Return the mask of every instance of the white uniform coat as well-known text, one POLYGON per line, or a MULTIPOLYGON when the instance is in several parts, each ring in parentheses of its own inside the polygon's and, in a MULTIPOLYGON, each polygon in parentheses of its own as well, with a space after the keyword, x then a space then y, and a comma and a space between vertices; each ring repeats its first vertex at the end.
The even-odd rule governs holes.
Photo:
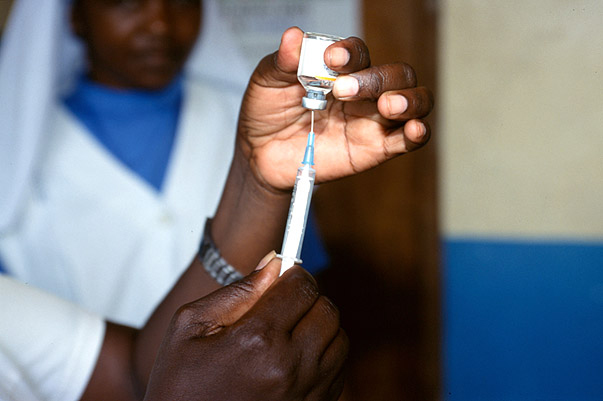
POLYGON ((140 327, 194 257, 200 240, 205 218, 214 214, 221 194, 232 156, 240 98, 222 92, 206 83, 188 82, 185 91, 182 113, 162 192, 158 192, 117 160, 62 106, 58 106, 48 131, 49 143, 28 195, 27 204, 17 223, 0 237, 0 251, 9 274, 20 280, 57 294, 115 322, 140 327))
POLYGON ((0 401, 75 401, 80 399, 93 371, 102 344, 105 331, 105 325, 102 319, 58 298, 0 274, 0 302, 4 305, 0 310, 0 378, 0 401))

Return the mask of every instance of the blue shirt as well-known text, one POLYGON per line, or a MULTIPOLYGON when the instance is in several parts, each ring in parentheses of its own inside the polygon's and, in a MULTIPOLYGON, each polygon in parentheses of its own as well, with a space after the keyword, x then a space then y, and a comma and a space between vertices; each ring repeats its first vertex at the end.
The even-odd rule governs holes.
POLYGON ((107 149, 122 163, 157 190, 161 190, 173 145, 177 129, 183 94, 182 78, 178 78, 163 90, 153 91, 115 89, 81 78, 74 92, 64 100, 65 105, 83 124, 103 146, 107 149))

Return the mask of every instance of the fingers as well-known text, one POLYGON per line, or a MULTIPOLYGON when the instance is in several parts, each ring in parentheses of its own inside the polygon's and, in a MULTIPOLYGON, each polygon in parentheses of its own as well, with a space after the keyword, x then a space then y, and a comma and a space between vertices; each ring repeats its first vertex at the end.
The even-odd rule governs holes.
POLYGON ((397 155, 413 151, 425 145, 429 140, 431 133, 429 124, 422 120, 413 119, 407 122, 385 138, 384 143, 385 153, 389 155, 397 155))
MULTIPOLYGON (((262 325, 270 327, 276 331, 285 332, 291 332, 302 318, 311 308, 319 298, 318 288, 316 282, 312 276, 299 266, 294 266, 285 272, 252 308, 248 313, 239 320, 236 324, 253 326, 258 322, 262 325)), ((268 265, 274 264, 281 266, 277 260, 268 265)))
POLYGON ((388 119, 403 121, 415 118, 421 118, 427 116, 433 108, 433 94, 425 87, 412 88, 387 92, 378 98, 377 107, 381 115, 388 119))
MULTIPOLYGON (((313 372, 323 378, 319 386, 315 386, 313 391, 317 394, 331 394, 331 399, 335 400, 343 388, 336 383, 342 384, 342 374, 348 351, 349 345, 346 334, 340 327, 339 311, 332 302, 325 297, 320 297, 295 328, 291 335, 291 340, 298 349, 305 350, 299 354, 299 361, 304 371, 313 372), (324 389, 320 386, 329 386, 324 389)), ((315 399, 312 395, 306 399, 315 399)), ((321 400, 326 398, 315 398, 321 400)))
POLYGON ((302 343, 304 349, 308 350, 308 354, 314 356, 314 359, 319 360, 324 352, 339 332, 340 328, 339 312, 337 308, 330 300, 322 295, 315 303, 293 330, 292 335, 292 339, 297 342, 302 343))
POLYGON ((318 386, 314 386, 314 391, 306 398, 309 400, 338 400, 342 392, 344 384, 345 371, 344 367, 349 349, 349 341, 347 336, 344 331, 340 329, 338 334, 324 354, 317 371, 322 375, 329 378, 320 384, 325 385, 329 388, 322 388, 318 386))
MULTIPOLYGON (((324 60, 328 67, 342 74, 336 80, 332 91, 335 98, 345 101, 370 100, 376 100, 388 92, 388 96, 382 102, 386 103, 384 117, 394 119, 407 119, 425 116, 430 112, 433 104, 433 96, 427 88, 415 88, 417 84, 416 73, 410 65, 403 63, 389 64, 371 67, 371 63, 369 51, 364 41, 355 37, 350 37, 334 43, 327 48, 324 54, 324 60), (397 94, 403 97, 392 97, 397 94), (391 97, 391 101, 386 101, 391 97)), ((296 27, 291 27, 284 32, 277 52, 264 58, 257 69, 258 74, 254 76, 260 85, 272 87, 282 87, 297 82, 296 72, 298 67, 302 41, 304 32, 296 27)))
POLYGON ((347 336, 343 330, 340 328, 337 334, 323 354, 322 358, 318 362, 318 366, 313 367, 313 371, 324 380, 313 386, 305 400, 331 400, 336 401, 342 393, 344 383, 345 365, 349 348, 349 341, 347 336))
POLYGON ((298 67, 302 41, 303 39, 303 31, 296 27, 290 27, 282 35, 276 59, 276 68, 287 73, 295 73, 298 67))
POLYGON ((261 270, 257 270, 240 280, 216 291, 201 299, 183 306, 176 312, 174 319, 177 327, 181 328, 186 327, 188 331, 193 330, 192 334, 198 337, 208 336, 215 333, 224 327, 233 324, 249 311, 278 277, 280 270, 280 263, 269 263, 277 256, 273 250, 259 263, 266 265, 261 270))
POLYGON ((278 51, 263 58, 259 64, 252 78, 253 81, 261 86, 279 88, 290 85, 297 82, 297 77, 296 73, 299 62, 303 32, 298 27, 291 27, 284 32, 282 36, 278 51))
POLYGON ((369 52, 368 48, 362 40, 356 37, 351 37, 337 42, 329 46, 326 50, 324 56, 324 61, 328 67, 342 74, 346 74, 368 68, 371 64, 369 52))
POLYGON ((390 64, 368 68, 355 72, 351 74, 338 77, 333 88, 333 95, 340 100, 373 100, 377 99, 384 93, 388 91, 397 90, 415 87, 417 83, 416 75, 413 68, 407 64, 403 63, 397 64, 390 64))
MULTIPOLYGON (((356 37, 351 37, 337 42, 331 45, 325 50, 324 57, 324 61, 328 67, 340 73, 350 73, 364 69, 369 67, 371 62, 368 48, 362 40, 356 37)), ((275 69, 289 74, 296 73, 298 67, 302 41, 304 34, 302 30, 296 27, 291 27, 283 33, 278 51, 273 59, 275 69)))
POLYGON ((343 367, 346 361, 346 358, 342 358, 341 355, 347 356, 349 349, 349 340, 344 330, 339 328, 335 336, 323 354, 320 363, 320 369, 327 371, 340 371, 343 367))
MULTIPOLYGON (((325 51, 324 56, 324 60, 328 67, 340 73, 350 73, 364 69, 369 67, 371 62, 368 48, 362 40, 356 37, 351 37, 337 42, 329 46, 325 51)), ((297 71, 304 32, 296 27, 290 27, 282 35, 278 51, 273 59, 275 68, 286 73, 294 73, 297 71)))

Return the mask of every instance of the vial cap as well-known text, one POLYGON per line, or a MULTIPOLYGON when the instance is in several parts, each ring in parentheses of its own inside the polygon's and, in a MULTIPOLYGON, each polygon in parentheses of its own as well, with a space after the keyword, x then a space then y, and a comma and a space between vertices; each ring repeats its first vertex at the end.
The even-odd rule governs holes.
POLYGON ((302 106, 309 109, 316 110, 323 110, 325 109, 327 104, 327 100, 325 99, 319 99, 315 98, 303 97, 302 100, 302 106))

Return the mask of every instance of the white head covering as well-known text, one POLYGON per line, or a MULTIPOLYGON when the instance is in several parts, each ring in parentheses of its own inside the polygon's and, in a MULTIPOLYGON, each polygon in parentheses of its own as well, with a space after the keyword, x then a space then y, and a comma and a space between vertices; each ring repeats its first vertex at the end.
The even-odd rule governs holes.
MULTIPOLYGON (((0 50, 0 233, 8 227, 17 217, 36 169, 36 162, 44 144, 44 131, 47 124, 52 102, 56 102, 60 95, 70 88, 84 65, 84 52, 82 46, 70 31, 69 16, 70 0, 15 0, 2 40, 0 50)), ((225 22, 221 20, 216 0, 204 0, 203 24, 200 38, 185 68, 189 75, 218 82, 228 89, 243 92, 251 72, 225 22)))

